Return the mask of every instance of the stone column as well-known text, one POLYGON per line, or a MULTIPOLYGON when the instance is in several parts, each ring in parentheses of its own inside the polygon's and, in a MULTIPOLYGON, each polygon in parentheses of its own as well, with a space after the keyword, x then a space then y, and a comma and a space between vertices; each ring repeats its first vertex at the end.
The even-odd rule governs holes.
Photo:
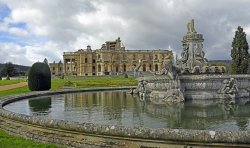
POLYGON ((82 63, 81 52, 80 54, 79 67, 80 73, 79 71, 81 77, 82 75, 82 63))
POLYGON ((104 75, 104 69, 105 71, 104 67, 104 64, 103 63, 99 64, 101 65, 101 75, 104 75))
POLYGON ((63 72, 65 76, 66 74, 66 70, 67 72, 66 65, 66 59, 64 59, 63 66, 63 72))
POLYGON ((72 75, 72 56, 70 59, 70 72, 71 74, 69 75, 72 75))

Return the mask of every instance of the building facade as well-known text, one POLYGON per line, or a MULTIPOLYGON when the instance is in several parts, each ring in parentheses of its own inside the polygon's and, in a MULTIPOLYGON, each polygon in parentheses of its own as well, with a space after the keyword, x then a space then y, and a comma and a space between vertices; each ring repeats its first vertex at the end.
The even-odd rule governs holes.
POLYGON ((105 42, 100 49, 94 50, 91 49, 91 46, 87 46, 87 49, 80 49, 75 52, 63 52, 63 63, 50 63, 50 68, 53 76, 54 75, 77 76, 93 76, 112 75, 116 75, 120 74, 133 72, 135 68, 139 66, 139 60, 141 61, 140 68, 137 70, 140 72, 159 72, 163 67, 163 63, 164 59, 169 58, 173 59, 173 55, 172 51, 166 50, 126 50, 121 42, 120 37, 114 41, 109 41, 105 42))

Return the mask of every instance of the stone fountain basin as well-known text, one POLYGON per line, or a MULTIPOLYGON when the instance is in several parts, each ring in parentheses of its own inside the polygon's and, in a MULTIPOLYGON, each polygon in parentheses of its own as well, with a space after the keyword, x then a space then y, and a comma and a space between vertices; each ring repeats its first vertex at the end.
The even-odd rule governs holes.
MULTIPOLYGON (((132 87, 119 87, 115 88, 106 88, 84 89, 65 90, 55 91, 51 91, 33 92, 25 94, 10 96, 2 98, 0 102, 0 116, 4 119, 9 120, 9 127, 12 123, 17 122, 23 124, 33 125, 41 128, 53 130, 62 130, 66 133, 70 133, 72 132, 80 134, 90 134, 93 136, 99 136, 108 137, 109 140, 120 139, 124 139, 124 137, 127 141, 134 142, 139 140, 141 141, 145 141, 157 144, 167 143, 171 142, 182 143, 191 143, 201 145, 219 145, 223 144, 224 145, 231 146, 237 144, 250 144, 250 131, 215 131, 203 130, 181 129, 154 128, 150 128, 138 127, 134 128, 114 125, 102 125, 91 123, 81 123, 70 121, 66 121, 54 119, 48 119, 46 118, 29 116, 11 112, 3 109, 3 106, 18 100, 30 98, 40 96, 45 96, 66 93, 89 92, 93 91, 116 90, 128 90, 132 87)), ((19 133, 19 129, 17 127, 16 131, 10 131, 13 133, 17 133, 29 138, 34 139, 34 135, 31 133, 29 133, 30 136, 25 135, 28 133, 23 132, 19 133)), ((0 127, 8 131, 10 130, 6 125, 0 127)), ((39 138, 43 141, 48 142, 48 138, 39 138)), ((68 142, 70 143, 70 139, 68 142)))

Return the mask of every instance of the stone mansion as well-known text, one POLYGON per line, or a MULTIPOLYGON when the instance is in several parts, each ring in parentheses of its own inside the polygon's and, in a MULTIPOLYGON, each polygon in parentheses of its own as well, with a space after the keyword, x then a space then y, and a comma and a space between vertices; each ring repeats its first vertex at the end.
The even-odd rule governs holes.
POLYGON ((173 59, 173 55, 172 51, 166 50, 126 50, 121 41, 119 38, 114 41, 106 41, 100 49, 92 50, 90 45, 87 46, 87 49, 80 49, 74 52, 63 52, 63 62, 55 63, 50 63, 49 65, 53 76, 58 76, 62 75, 69 76, 93 76, 112 75, 116 75, 126 73, 132 73, 139 64, 139 60, 141 61, 141 65, 138 70, 140 72, 152 72, 156 73, 160 71, 163 67, 163 62, 165 58, 169 58, 173 59))

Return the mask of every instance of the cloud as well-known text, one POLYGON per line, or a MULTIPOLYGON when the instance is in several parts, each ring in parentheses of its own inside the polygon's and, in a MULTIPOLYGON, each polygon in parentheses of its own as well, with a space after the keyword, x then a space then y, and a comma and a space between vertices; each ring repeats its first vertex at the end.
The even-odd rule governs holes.
POLYGON ((30 65, 37 60, 42 60, 46 57, 50 61, 57 61, 61 59, 64 51, 75 51, 81 48, 86 48, 87 45, 91 45, 93 49, 100 48, 102 43, 108 40, 113 40, 120 36, 127 49, 173 49, 175 53, 180 53, 182 49, 181 45, 181 41, 187 30, 186 25, 189 20, 195 18, 195 25, 197 32, 203 34, 205 39, 204 44, 207 59, 230 59, 231 42, 234 36, 234 31, 239 25, 243 27, 248 35, 248 42, 250 38, 250 23, 248 19, 250 16, 249 10, 250 6, 250 1, 246 0, 221 0, 216 2, 203 0, 159 0, 155 1, 149 0, 108 0, 104 1, 98 0, 77 0, 73 1, 63 0, 39 0, 35 1, 25 0, 21 1, 15 0, 0 0, 0 8, 4 7, 0 17, 0 52, 8 55, 2 58, 3 54, 1 54, 0 62, 4 62, 12 60, 18 63, 30 65), (17 24, 25 24, 21 26, 17 24), (7 39, 3 39, 5 35, 7 39))
POLYGON ((20 29, 15 27, 13 27, 9 29, 9 32, 14 35, 19 36, 27 36, 28 34, 29 33, 25 30, 20 29))

